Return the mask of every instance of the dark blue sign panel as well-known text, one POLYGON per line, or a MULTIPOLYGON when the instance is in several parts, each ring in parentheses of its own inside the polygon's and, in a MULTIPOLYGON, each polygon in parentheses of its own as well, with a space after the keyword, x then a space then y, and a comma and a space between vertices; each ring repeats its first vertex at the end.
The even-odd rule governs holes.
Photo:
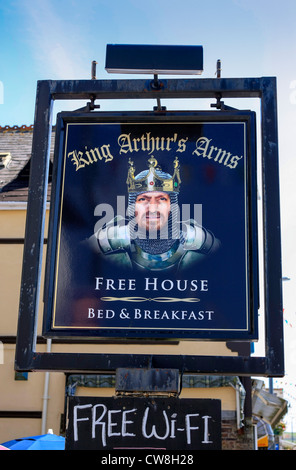
POLYGON ((57 136, 48 256, 46 308, 44 334, 50 336, 77 336, 147 338, 257 339, 257 279, 255 117, 253 113, 231 113, 211 112, 192 115, 171 115, 165 118, 126 116, 76 118, 65 114, 60 115, 57 136))

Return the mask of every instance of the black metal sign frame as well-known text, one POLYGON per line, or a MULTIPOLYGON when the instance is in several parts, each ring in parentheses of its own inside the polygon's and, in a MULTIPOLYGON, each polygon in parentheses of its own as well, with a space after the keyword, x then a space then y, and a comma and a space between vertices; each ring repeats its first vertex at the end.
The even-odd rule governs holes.
MULTIPOLYGON (((261 78, 223 79, 162 80, 160 89, 155 90, 149 80, 38 81, 33 141, 23 264, 15 368, 21 371, 35 370, 80 371, 114 371, 120 367, 139 367, 176 368, 183 371, 204 374, 282 376, 284 371, 282 304, 281 285, 281 253, 277 117, 276 78, 270 77, 261 78), (265 306, 265 357, 219 356, 192 356, 124 354, 41 353, 36 351, 38 310, 41 278, 42 254, 44 243, 44 231, 51 131, 54 100, 90 99, 92 104, 97 99, 120 99, 213 98, 219 99, 223 98, 261 98, 262 158, 262 189, 264 236, 264 284, 265 306)), ((83 112, 91 110, 89 105, 83 112)))

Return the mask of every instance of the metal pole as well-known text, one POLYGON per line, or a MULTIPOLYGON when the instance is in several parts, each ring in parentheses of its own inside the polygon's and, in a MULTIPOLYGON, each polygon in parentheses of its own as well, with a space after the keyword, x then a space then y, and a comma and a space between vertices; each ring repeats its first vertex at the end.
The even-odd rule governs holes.
MULTIPOLYGON (((43 404, 42 419, 41 434, 45 434, 46 433, 47 423, 47 414, 48 406, 49 394, 48 396, 49 388, 50 372, 45 372, 44 392, 43 397, 43 404)), ((50 339, 48 340, 47 341, 47 353, 51 352, 51 339, 50 339)))

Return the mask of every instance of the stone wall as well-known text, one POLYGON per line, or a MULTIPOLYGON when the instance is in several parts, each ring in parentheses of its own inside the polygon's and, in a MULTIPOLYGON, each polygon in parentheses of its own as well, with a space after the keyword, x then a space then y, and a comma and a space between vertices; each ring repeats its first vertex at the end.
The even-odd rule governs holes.
POLYGON ((253 428, 251 420, 245 420, 245 426, 239 429, 237 427, 236 419, 232 418, 222 417, 222 427, 221 431, 222 435, 222 450, 254 450, 254 439, 253 428))

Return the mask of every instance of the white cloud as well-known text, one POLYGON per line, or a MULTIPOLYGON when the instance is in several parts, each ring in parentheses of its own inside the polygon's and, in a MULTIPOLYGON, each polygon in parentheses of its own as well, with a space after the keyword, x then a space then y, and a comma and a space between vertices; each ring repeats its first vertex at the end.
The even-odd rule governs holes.
POLYGON ((83 64, 83 60, 85 57, 85 47, 83 36, 79 34, 78 24, 72 23, 70 6, 71 2, 67 2, 68 14, 65 14, 65 10, 62 10, 62 6, 50 0, 26 0, 26 2, 20 2, 19 7, 22 11, 24 19, 24 26, 27 30, 28 44, 36 61, 42 77, 39 78, 58 79, 68 79, 89 78, 90 72, 90 64, 88 71, 83 64))

